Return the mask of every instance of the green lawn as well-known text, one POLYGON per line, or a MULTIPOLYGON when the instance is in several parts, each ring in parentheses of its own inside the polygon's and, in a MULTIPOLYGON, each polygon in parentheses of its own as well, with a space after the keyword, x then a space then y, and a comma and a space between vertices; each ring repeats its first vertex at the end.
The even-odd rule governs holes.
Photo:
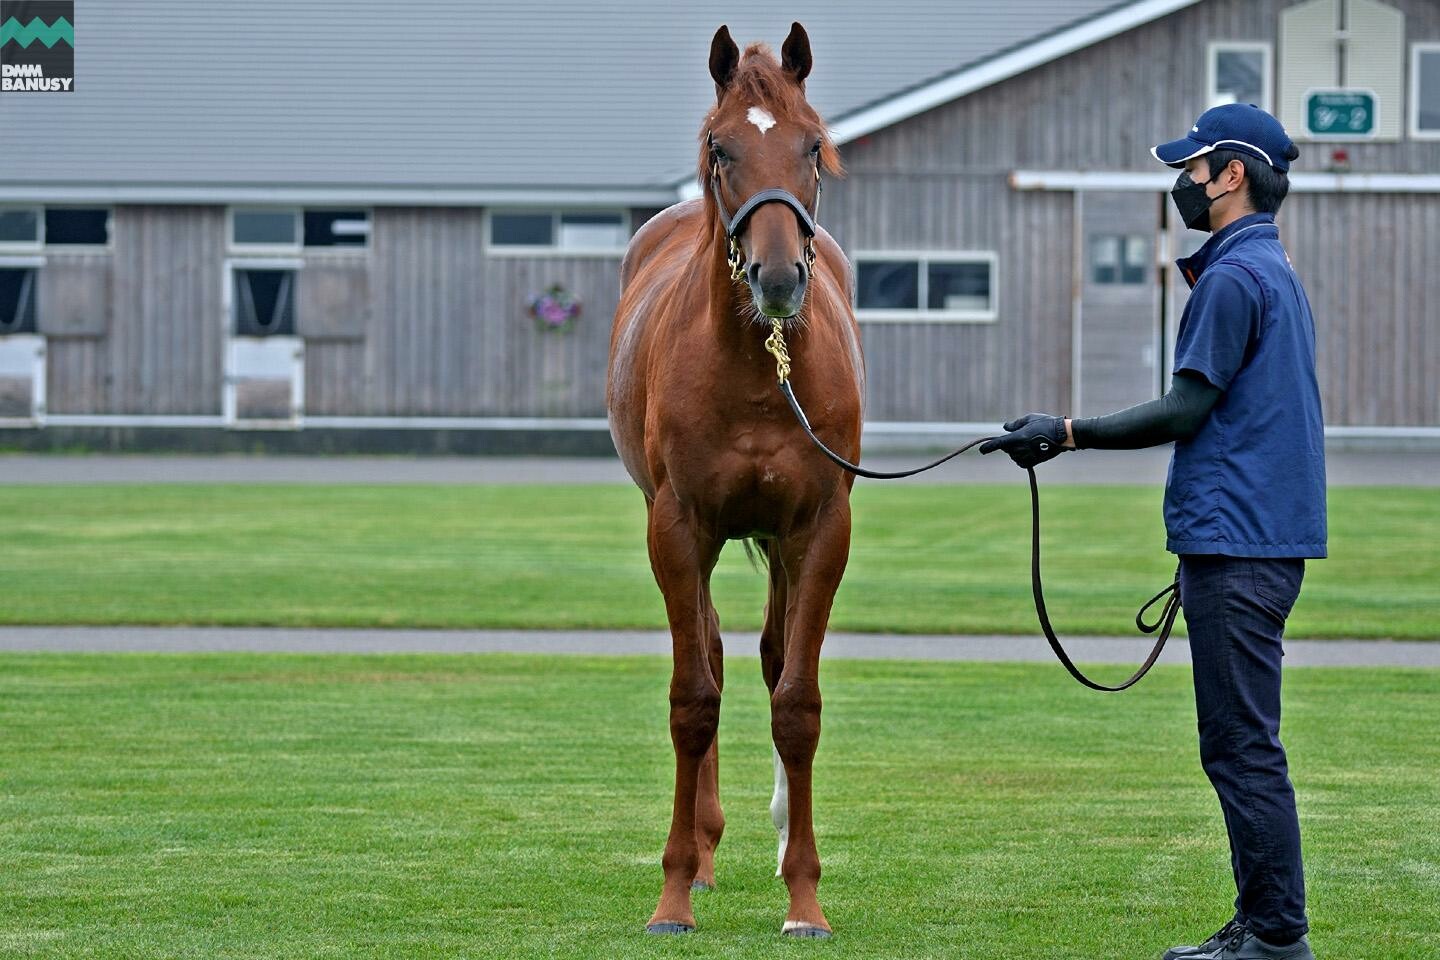
MULTIPOLYGON (((643 498, 630 487, 117 486, 0 488, 0 623, 131 623, 463 627, 663 627, 664 611, 645 558, 643 498)), ((1028 577, 1028 497, 1023 481, 1002 487, 862 484, 856 492, 852 557, 831 624, 837 629, 901 632, 1035 632, 1028 577)), ((1440 489, 1342 488, 1331 492, 1331 560, 1313 563, 1288 633, 1290 637, 1440 637, 1440 489)), ((1128 633, 1136 606, 1170 580, 1175 560, 1165 552, 1158 487, 1044 487, 1047 593, 1053 618, 1061 633, 1128 633)), ((754 634, 760 624, 764 582, 732 543, 715 575, 716 599, 724 628, 754 634)))
MULTIPOLYGON (((731 660, 720 738, 728 829, 718 857, 718 891, 697 898, 698 933, 684 939, 648 939, 641 931, 658 893, 672 773, 665 715, 668 663, 660 658, 552 658, 496 656, 0 655, 0 957, 214 958, 837 957, 1019 959, 1155 957, 1163 946, 1219 927, 1232 895, 1219 808, 1198 767, 1187 670, 1162 666, 1138 689, 1108 698, 1077 688, 1056 666, 837 661, 824 665, 825 730, 817 763, 817 825, 825 873, 820 892, 838 936, 826 943, 780 941, 786 898, 774 872, 767 712, 755 658, 731 660)), ((1300 668, 1287 673, 1286 734, 1300 803, 1316 952, 1337 960, 1440 958, 1440 671, 1300 668)))

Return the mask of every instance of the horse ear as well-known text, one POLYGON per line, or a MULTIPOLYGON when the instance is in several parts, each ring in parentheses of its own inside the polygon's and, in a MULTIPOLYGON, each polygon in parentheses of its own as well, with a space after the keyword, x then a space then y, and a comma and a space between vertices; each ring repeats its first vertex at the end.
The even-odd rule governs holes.
POLYGON ((717 100, 721 97, 733 79, 739 58, 739 50, 726 25, 722 25, 714 35, 709 56, 709 68, 717 90, 717 100))
POLYGON ((782 66, 795 77, 797 82, 802 84, 811 71, 812 65, 812 54, 807 32, 799 22, 793 22, 790 32, 782 47, 782 66))

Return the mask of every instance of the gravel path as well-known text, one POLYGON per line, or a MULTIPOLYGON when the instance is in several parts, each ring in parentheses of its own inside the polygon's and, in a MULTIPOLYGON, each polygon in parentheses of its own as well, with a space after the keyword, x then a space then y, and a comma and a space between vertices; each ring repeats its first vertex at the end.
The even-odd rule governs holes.
MULTIPOLYGON (((0 652, 39 651, 90 652, 177 652, 448 653, 669 654, 669 634, 658 631, 413 630, 153 627, 0 627, 0 652)), ((1030 636, 951 636, 830 633, 825 643, 826 658, 1004 661, 1053 661, 1053 656, 1043 638, 1030 636)), ((1331 640, 1287 642, 1286 663, 1291 666, 1440 666, 1440 642, 1331 640)), ((1067 642, 1067 648, 1078 662, 1137 665, 1149 650, 1149 640, 1128 638, 1078 637, 1067 642)), ((1188 642, 1175 637, 1162 656, 1161 663, 1189 663, 1188 642)), ((755 655, 756 636, 741 633, 729 638, 729 652, 755 655)))
MULTIPOLYGON (((196 456, 0 454, 0 484, 134 483, 467 484, 631 483, 620 462, 613 457, 553 457, 196 456)), ((1328 480, 1332 486, 1377 485, 1440 486, 1440 450, 1377 451, 1331 450, 1327 455, 1328 480)), ((1114 484, 1119 483, 1164 484, 1170 455, 1168 447, 1136 451, 1093 451, 1060 457, 1041 468, 1042 483, 1114 484)), ((1004 457, 966 454, 913 482, 935 483, 1022 483, 1025 476, 1004 457)), ((866 464, 882 470, 901 469, 933 458, 924 454, 865 457, 866 464)))

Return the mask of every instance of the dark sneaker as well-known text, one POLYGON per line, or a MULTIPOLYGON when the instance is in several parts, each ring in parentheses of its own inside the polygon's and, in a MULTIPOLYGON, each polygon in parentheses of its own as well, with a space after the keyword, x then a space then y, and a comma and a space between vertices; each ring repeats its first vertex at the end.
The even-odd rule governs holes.
POLYGON ((1208 952, 1184 955, 1184 960, 1315 960, 1306 936, 1292 944, 1278 947, 1267 943, 1248 930, 1242 927, 1208 952))
POLYGON ((1162 960, 1193 960, 1211 954, 1239 932, 1244 930, 1244 925, 1239 919, 1233 918, 1202 944, 1194 946, 1177 946, 1167 949, 1162 955, 1162 960))

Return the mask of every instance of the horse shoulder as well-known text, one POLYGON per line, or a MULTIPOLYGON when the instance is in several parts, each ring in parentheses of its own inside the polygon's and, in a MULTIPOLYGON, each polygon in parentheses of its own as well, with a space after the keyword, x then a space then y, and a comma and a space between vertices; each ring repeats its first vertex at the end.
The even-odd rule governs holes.
POLYGON ((696 227, 703 219, 704 202, 697 198, 671 205, 646 221, 631 238, 621 265, 621 285, 624 290, 635 274, 677 230, 696 227))
POLYGON ((848 303, 853 302, 854 292, 854 279, 853 268, 843 250, 830 233, 822 226, 817 226, 816 241, 817 253, 826 263, 831 265, 841 288, 840 292, 848 303))
POLYGON ((839 329, 844 349, 848 352, 860 407, 860 412, 863 419, 865 383, 865 364, 860 332, 853 308, 855 290, 853 269, 842 248, 826 230, 819 228, 816 235, 817 256, 829 269, 815 279, 825 283, 826 295, 823 308, 839 329))

